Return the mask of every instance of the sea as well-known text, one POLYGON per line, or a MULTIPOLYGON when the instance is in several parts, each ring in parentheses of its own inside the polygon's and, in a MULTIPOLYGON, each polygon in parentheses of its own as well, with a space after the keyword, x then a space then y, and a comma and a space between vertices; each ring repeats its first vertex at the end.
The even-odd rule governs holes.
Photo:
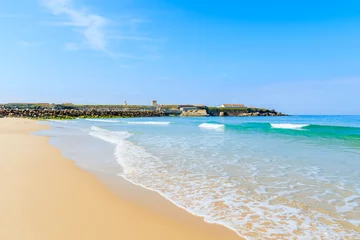
POLYGON ((155 191, 178 206, 195 215, 203 217, 206 222, 224 225, 246 239, 360 239, 360 116, 286 116, 282 117, 168 117, 146 118, 54 120, 46 121, 53 128, 38 134, 49 136, 51 144, 59 148, 64 155, 86 169, 96 169, 126 180, 141 187, 155 191))

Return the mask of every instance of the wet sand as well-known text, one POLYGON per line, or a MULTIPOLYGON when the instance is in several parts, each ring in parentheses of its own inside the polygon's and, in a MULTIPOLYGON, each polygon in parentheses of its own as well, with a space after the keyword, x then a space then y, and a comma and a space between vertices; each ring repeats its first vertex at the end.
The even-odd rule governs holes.
POLYGON ((46 125, 38 125, 35 121, 23 119, 0 119, 0 239, 32 239, 37 240, 46 239, 185 239, 189 240, 196 239, 242 239, 233 232, 222 226, 204 223, 203 219, 190 214, 170 203, 153 193, 124 182, 120 195, 113 192, 95 176, 79 168, 70 160, 63 157, 59 150, 50 145, 47 137, 31 135, 30 132, 48 128, 46 125), (133 195, 139 196, 143 199, 149 199, 149 205, 143 200, 138 203, 133 195), (129 191, 129 196, 125 193, 129 191))

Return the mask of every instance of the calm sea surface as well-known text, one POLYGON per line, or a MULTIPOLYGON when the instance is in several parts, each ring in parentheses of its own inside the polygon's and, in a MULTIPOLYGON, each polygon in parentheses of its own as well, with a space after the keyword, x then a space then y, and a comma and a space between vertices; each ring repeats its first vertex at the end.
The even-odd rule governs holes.
POLYGON ((248 239, 360 239, 360 116, 292 116, 290 117, 234 117, 182 118, 178 117, 127 119, 85 119, 69 121, 48 121, 54 128, 42 134, 53 137, 51 142, 62 150, 65 155, 90 168, 101 169, 110 163, 117 165, 111 173, 139 185, 158 192, 179 206, 194 214, 204 217, 206 221, 222 224, 232 229, 248 239))

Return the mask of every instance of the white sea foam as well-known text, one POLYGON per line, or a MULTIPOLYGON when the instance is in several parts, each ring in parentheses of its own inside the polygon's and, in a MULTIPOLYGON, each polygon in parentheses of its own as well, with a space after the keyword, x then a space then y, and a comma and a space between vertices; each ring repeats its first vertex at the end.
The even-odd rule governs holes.
POLYGON ((133 121, 131 122, 127 122, 128 124, 132 124, 147 125, 169 125, 170 123, 171 122, 155 121, 151 121, 141 122, 133 121))
POLYGON ((114 144, 116 147, 115 153, 114 153, 116 158, 119 163, 123 168, 124 172, 126 172, 130 171, 130 168, 129 168, 124 160, 118 156, 118 153, 123 151, 124 146, 127 142, 123 141, 133 135, 132 134, 128 132, 124 131, 111 131, 94 126, 91 127, 90 135, 98 138, 110 143, 114 144))
MULTIPOLYGON (((90 134, 117 146, 114 153, 117 161, 123 168, 124 172, 119 175, 132 183, 157 192, 178 206, 195 215, 202 216, 208 222, 222 224, 240 234, 245 233, 253 234, 258 237, 247 239, 289 239, 296 236, 300 239, 324 239, 324 233, 336 237, 327 239, 344 239, 354 237, 355 233, 342 228, 334 230, 339 225, 327 225, 318 220, 322 218, 336 221, 336 218, 313 209, 304 212, 300 207, 296 207, 296 194, 307 192, 312 189, 322 192, 321 188, 312 188, 308 182, 317 183, 313 178, 321 174, 321 168, 313 166, 311 175, 306 178, 305 184, 296 179, 292 179, 275 173, 281 173, 287 165, 275 160, 265 168, 261 168, 262 162, 251 161, 251 163, 244 162, 236 167, 236 173, 242 173, 240 178, 232 179, 223 170, 224 165, 218 161, 214 161, 201 155, 199 150, 196 155, 191 151, 172 154, 170 159, 177 158, 177 161, 172 161, 157 154, 151 154, 151 149, 141 147, 128 139, 132 134, 128 132, 112 131, 93 126, 90 134), (289 203, 274 202, 279 196, 289 201, 289 203), (261 180, 261 172, 269 177, 273 173, 274 177, 261 180), (287 234, 283 237, 275 237, 271 234, 287 234), (251 229, 245 228, 248 223, 253 224, 251 229), (266 229, 268 232, 261 232, 257 229, 266 229), (219 175, 211 176, 210 171, 219 175)), ((354 208, 357 195, 343 199, 347 208, 337 209, 341 211, 348 211, 354 208)), ((162 136, 158 138, 152 136, 152 140, 158 143, 155 147, 159 150, 170 141, 162 136)), ((207 140, 201 145, 210 144, 207 140)), ((173 139, 175 144, 179 139, 173 139)), ((223 125, 221 124, 209 124, 213 125, 223 125)))
POLYGON ((273 128, 284 129, 289 129, 300 130, 305 127, 309 126, 309 124, 298 124, 282 123, 278 124, 274 123, 271 123, 271 127, 273 128))
POLYGON ((358 203, 355 200, 360 198, 360 196, 356 195, 353 195, 348 197, 343 200, 346 203, 342 206, 337 206, 336 208, 339 213, 349 212, 353 210, 357 207, 358 207, 358 203))
POLYGON ((90 133, 90 135, 97 137, 109 142, 114 143, 118 143, 117 139, 125 139, 131 136, 132 136, 132 134, 128 132, 124 131, 111 131, 95 126, 93 126, 89 129, 93 130, 90 133))
POLYGON ((211 129, 222 129, 224 128, 224 124, 217 124, 207 123, 203 123, 199 125, 200 128, 211 129))
POLYGON ((117 123, 122 121, 116 120, 101 119, 85 119, 87 121, 96 122, 100 122, 113 123, 117 123))

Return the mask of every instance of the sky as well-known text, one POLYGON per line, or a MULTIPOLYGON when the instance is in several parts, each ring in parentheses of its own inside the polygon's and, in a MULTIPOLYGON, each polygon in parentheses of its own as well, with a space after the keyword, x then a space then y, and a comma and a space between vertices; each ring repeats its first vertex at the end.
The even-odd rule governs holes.
POLYGON ((14 1, 0 1, 0 102, 71 102, 81 104, 134 104, 150 104, 154 98, 161 104, 203 104, 215 106, 225 103, 243 103, 249 106, 264 107, 291 114, 360 114, 360 0, 293 0, 224 0, 220 1, 190 0, 18 0, 14 1))

